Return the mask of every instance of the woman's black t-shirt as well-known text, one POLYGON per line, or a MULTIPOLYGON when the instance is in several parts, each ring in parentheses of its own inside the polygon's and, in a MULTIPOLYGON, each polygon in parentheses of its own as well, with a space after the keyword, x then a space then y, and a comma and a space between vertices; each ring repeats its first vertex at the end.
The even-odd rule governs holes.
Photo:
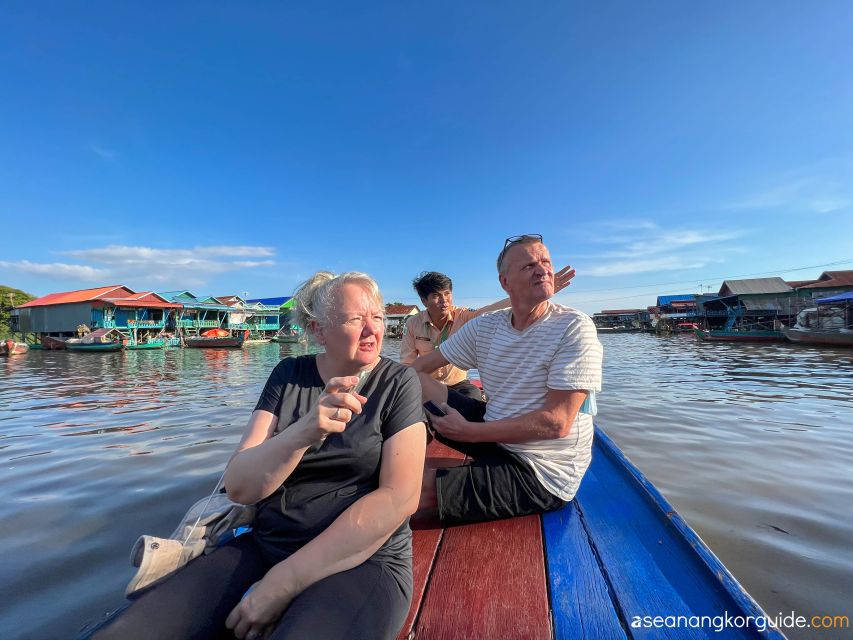
MULTIPOLYGON (((367 378, 360 391, 367 399, 361 414, 354 416, 342 433, 329 435, 320 446, 311 447, 285 482, 276 492, 259 503, 254 527, 256 539, 273 563, 284 559, 322 532, 343 512, 359 499, 378 487, 383 442, 398 432, 423 420, 420 382, 412 369, 382 357, 367 378)), ((315 355, 284 359, 274 369, 255 408, 278 415, 277 433, 284 430, 308 412, 317 402, 325 386, 317 368, 315 355)), ((407 520, 372 557, 411 572, 411 532, 407 520)))

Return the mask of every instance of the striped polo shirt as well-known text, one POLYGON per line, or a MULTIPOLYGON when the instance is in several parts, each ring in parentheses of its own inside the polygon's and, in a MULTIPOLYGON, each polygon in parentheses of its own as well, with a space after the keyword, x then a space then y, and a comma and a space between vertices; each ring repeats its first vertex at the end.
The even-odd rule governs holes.
POLYGON ((562 438, 514 444, 499 443, 529 463, 538 479, 548 491, 566 501, 574 497, 583 475, 590 463, 593 429, 594 393, 601 390, 603 351, 593 322, 586 314, 549 301, 546 313, 532 325, 520 332, 511 325, 511 309, 490 313, 476 318, 464 325, 438 348, 449 362, 462 369, 477 368, 488 400, 485 416, 486 422, 525 414, 544 408, 547 390, 587 390, 591 399, 578 414, 568 435, 562 438))

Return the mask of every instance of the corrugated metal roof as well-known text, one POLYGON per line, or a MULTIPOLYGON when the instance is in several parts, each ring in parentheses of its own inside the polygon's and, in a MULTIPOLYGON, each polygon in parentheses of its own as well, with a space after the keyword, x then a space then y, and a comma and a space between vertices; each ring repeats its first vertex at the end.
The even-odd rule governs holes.
POLYGON ((771 277, 769 278, 762 278, 735 280, 728 280, 724 281, 719 291, 719 296, 724 297, 732 295, 743 295, 777 293, 787 293, 794 290, 780 277, 771 277))
POLYGON ((283 296, 279 297, 275 297, 256 299, 250 299, 245 302, 252 303, 258 303, 266 305, 275 306, 280 306, 288 302, 292 298, 288 296, 283 296))
POLYGON ((105 297, 109 294, 116 293, 121 296, 135 294, 132 290, 121 285, 111 285, 111 286, 55 293, 33 300, 18 306, 17 308, 25 308, 41 306, 76 303, 91 301, 105 297))
POLYGON ((386 315, 408 315, 418 311, 418 307, 415 305, 401 305, 387 304, 385 308, 386 315))
POLYGON ((170 302, 158 294, 150 292, 143 292, 124 297, 103 297, 99 299, 119 307, 138 307, 142 308, 146 307, 155 308, 181 308, 182 305, 170 302))
POLYGON ((843 271, 827 271, 822 273, 819 280, 799 288, 803 289, 815 289, 853 286, 853 270, 847 270, 843 271))
POLYGON ((690 301, 694 300, 694 294, 678 294, 680 295, 675 295, 657 296, 657 306, 665 306, 670 304, 674 301, 690 301))

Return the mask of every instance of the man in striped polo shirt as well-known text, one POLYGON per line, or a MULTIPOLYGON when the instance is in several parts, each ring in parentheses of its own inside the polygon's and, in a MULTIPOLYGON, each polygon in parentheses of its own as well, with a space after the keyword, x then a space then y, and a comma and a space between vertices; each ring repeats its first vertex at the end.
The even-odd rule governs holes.
MULTIPOLYGON (((469 309, 455 306, 453 302, 452 281, 447 275, 437 272, 424 272, 414 279, 413 286, 425 307, 424 311, 410 317, 406 322, 400 348, 400 363, 410 365, 419 357, 431 352, 473 318, 494 311, 509 308, 511 301, 507 298, 477 309, 469 309)), ((467 371, 448 364, 430 373, 432 378, 446 385, 453 391, 472 398, 482 399, 481 391, 467 380, 467 371)), ((555 293, 569 286, 575 272, 570 265, 555 274, 555 293)))
POLYGON ((555 292, 554 272, 549 253, 539 235, 526 235, 508 238, 497 260, 500 284, 507 293, 512 307, 473 318, 432 352, 417 359, 412 366, 419 372, 425 399, 441 407, 447 416, 429 416, 438 439, 474 459, 469 465, 425 471, 420 507, 421 513, 436 509, 441 521, 448 524, 488 520, 559 509, 573 498, 591 458, 595 393, 601 389, 602 348, 591 319, 580 311, 549 301, 555 292), (488 402, 459 395, 431 378, 429 373, 449 363, 463 369, 478 368, 488 402))

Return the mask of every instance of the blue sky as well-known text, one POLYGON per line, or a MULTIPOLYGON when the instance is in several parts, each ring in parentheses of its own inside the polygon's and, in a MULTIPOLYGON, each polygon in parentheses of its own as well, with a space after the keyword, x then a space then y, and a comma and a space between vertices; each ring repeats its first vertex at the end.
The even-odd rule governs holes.
POLYGON ((379 280, 387 300, 416 301, 409 282, 421 270, 442 270, 453 277, 457 302, 474 306, 502 297, 493 262, 507 235, 542 232, 556 262, 577 267, 576 283, 557 299, 586 311, 652 305, 656 295, 719 288, 722 278, 758 274, 806 280, 827 269, 853 268, 853 6, 848 2, 690 2, 598 3, 412 2, 376 3, 3 3, 0 48, 0 282, 38 294, 120 282, 138 290, 187 288, 198 294, 287 295, 315 269, 368 271, 379 280))

